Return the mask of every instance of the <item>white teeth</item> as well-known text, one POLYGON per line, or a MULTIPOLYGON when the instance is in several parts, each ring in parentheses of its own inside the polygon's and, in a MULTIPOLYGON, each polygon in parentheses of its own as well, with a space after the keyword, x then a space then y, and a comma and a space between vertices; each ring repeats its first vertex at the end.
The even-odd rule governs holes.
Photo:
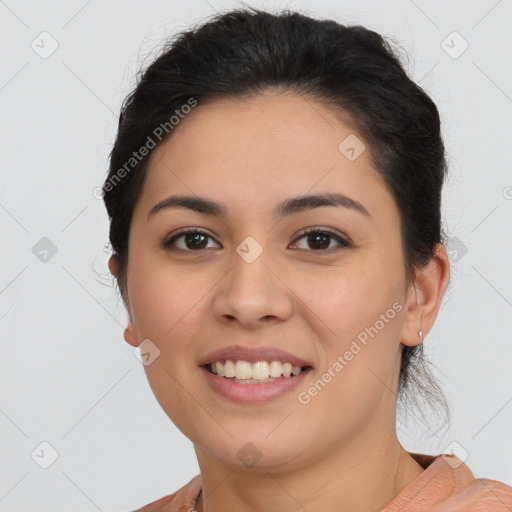
POLYGON ((272 377, 276 378, 281 376, 282 370, 282 364, 278 361, 272 361, 270 364, 269 372, 269 376, 272 377))
POLYGON ((251 364, 245 361, 237 360, 235 364, 235 377, 238 379, 250 379, 252 371, 251 370, 251 364))
POLYGON ((252 367, 251 378, 254 379, 261 380, 268 379, 270 374, 269 365, 266 361, 261 361, 253 364, 252 367))
POLYGON ((226 360, 224 364, 219 360, 211 364, 211 369, 213 373, 222 377, 231 378, 238 380, 247 380, 251 379, 261 381, 265 381, 270 378, 278 378, 282 375, 289 378, 293 373, 294 377, 302 372, 302 367, 298 366, 294 366, 288 362, 283 363, 279 361, 272 360, 270 364, 266 361, 259 361, 252 364, 243 360, 226 360))
POLYGON ((224 369, 223 376, 230 378, 235 377, 236 373, 236 368, 234 362, 230 360, 227 360, 224 366, 224 369))

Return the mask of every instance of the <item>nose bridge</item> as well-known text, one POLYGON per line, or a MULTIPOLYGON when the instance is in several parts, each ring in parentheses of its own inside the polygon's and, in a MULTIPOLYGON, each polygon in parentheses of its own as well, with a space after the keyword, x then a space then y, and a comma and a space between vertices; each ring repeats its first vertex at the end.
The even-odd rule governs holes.
POLYGON ((236 247, 232 259, 232 267, 226 279, 222 281, 219 291, 215 298, 214 307, 215 314, 220 317, 234 317, 242 323, 253 324, 266 317, 279 317, 283 318, 290 314, 291 306, 286 287, 276 276, 277 263, 270 250, 264 247, 254 237, 248 236, 236 247))
POLYGON ((230 280, 230 294, 240 300, 245 300, 249 302, 263 301, 272 290, 270 290, 274 285, 272 272, 268 268, 272 266, 272 260, 269 248, 265 248, 253 237, 248 235, 235 249, 235 255, 233 255, 233 268, 230 280))

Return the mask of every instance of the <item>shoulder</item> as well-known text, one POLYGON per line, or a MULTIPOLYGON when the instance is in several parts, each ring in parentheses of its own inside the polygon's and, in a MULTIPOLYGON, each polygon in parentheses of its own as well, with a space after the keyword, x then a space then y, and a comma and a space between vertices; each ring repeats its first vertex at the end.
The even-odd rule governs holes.
POLYGON ((494 480, 482 478, 476 478, 460 489, 444 502, 432 508, 432 512, 477 512, 481 511, 498 512, 512 512, 512 487, 502 482, 494 480))
POLYGON ((424 472, 391 502, 382 512, 512 512, 512 487, 502 482, 483 478, 476 478, 468 467, 459 458, 452 454, 442 454, 435 456, 416 454, 410 454, 425 468, 424 472))
POLYGON ((201 482, 200 475, 197 475, 186 484, 174 493, 165 496, 131 512, 192 512, 194 509, 195 502, 201 488, 201 482))
POLYGON ((476 478, 469 468, 459 459, 453 455, 444 454, 438 457, 445 462, 442 466, 446 468, 447 465, 451 468, 450 475, 453 479, 453 486, 449 494, 444 501, 440 502, 439 505, 433 508, 431 512, 478 512, 482 511, 497 512, 512 512, 512 487, 502 482, 484 478, 476 478))

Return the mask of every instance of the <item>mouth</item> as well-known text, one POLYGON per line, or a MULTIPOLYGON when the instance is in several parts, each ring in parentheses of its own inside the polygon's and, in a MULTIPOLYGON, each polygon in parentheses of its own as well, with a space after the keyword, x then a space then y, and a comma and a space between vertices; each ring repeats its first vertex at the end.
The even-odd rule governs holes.
POLYGON ((243 360, 237 360, 225 359, 201 365, 209 373, 218 377, 234 382, 242 384, 262 384, 282 380, 293 379, 300 375, 313 369, 312 366, 306 365, 305 366, 293 365, 289 362, 276 360, 266 361, 257 361, 253 363, 243 360))
POLYGON ((203 364, 199 366, 205 382, 214 393, 236 403, 243 404, 259 404, 280 399, 293 399, 293 391, 299 386, 304 386, 314 368, 309 365, 301 366, 274 360, 267 361, 262 360, 251 363, 245 360, 224 359, 213 362, 203 364))

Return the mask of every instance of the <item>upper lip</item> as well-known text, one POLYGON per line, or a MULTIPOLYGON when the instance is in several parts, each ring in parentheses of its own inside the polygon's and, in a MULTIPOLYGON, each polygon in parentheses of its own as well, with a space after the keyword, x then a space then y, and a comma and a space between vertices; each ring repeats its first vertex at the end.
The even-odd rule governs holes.
POLYGON ((310 363, 290 353, 280 349, 272 347, 262 347, 258 348, 250 347, 246 347, 239 345, 233 345, 210 352, 198 362, 200 366, 204 366, 210 363, 223 360, 243 360, 251 363, 255 363, 259 361, 274 361, 289 362, 294 366, 307 367, 311 367, 310 363))

